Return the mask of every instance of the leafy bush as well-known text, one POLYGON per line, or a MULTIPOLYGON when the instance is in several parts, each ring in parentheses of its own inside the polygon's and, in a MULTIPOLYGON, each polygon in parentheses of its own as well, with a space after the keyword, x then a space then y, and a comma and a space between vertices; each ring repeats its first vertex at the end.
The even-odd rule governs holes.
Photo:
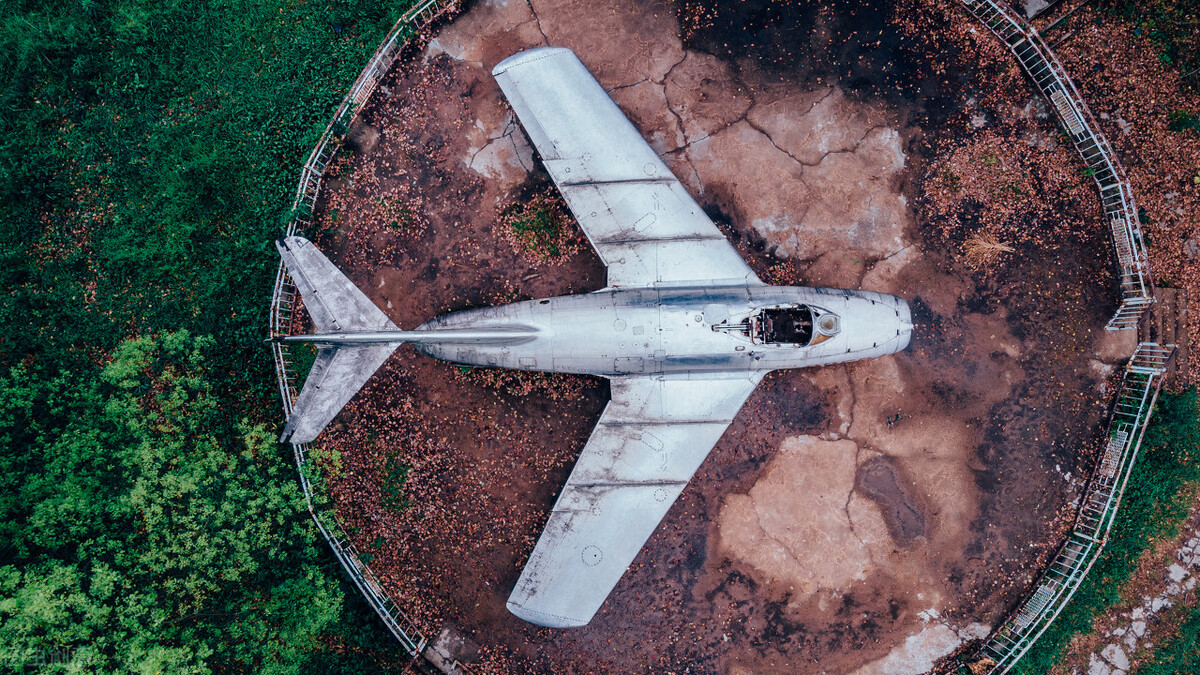
POLYGON ((359 0, 160 3, 144 0, 25 1, 8 5, 0 25, 0 237, 0 482, 0 634, 6 661, 59 669, 52 661, 73 661, 87 672, 261 672, 381 670, 393 643, 341 575, 300 502, 293 466, 268 427, 279 418, 269 353, 261 344, 276 258, 271 243, 288 217, 299 167, 345 92, 404 4, 385 6, 359 0), (362 667, 364 649, 386 655, 362 667))
POLYGON ((1192 131, 1200 131, 1200 116, 1186 110, 1175 110, 1170 115, 1170 121, 1168 126, 1170 130, 1175 132, 1192 131))
POLYGON ((506 207, 500 215, 500 220, 505 229, 505 235, 515 247, 537 262, 552 263, 580 251, 581 245, 578 228, 557 191, 550 190, 534 194, 530 199, 519 201, 506 207))
POLYGON ((1187 74, 1200 67, 1200 13, 1194 0, 1108 0, 1109 10, 1121 17, 1135 22, 1139 27, 1139 33, 1145 35, 1158 47, 1161 60, 1178 68, 1182 74, 1187 74))
POLYGON ((338 619, 342 600, 337 580, 322 570, 313 528, 296 528, 305 510, 289 466, 278 459, 274 437, 260 424, 241 423, 231 430, 224 426, 202 354, 213 340, 180 332, 122 342, 97 376, 87 380, 65 373, 55 378, 36 377, 20 366, 0 380, 0 461, 4 499, 0 506, 8 551, 0 575, 0 642, 30 658, 51 649, 73 654, 89 671, 297 670, 321 631, 338 619))
POLYGON ((389 454, 386 459, 380 477, 380 504, 383 508, 397 512, 401 512, 408 508, 409 502, 405 493, 405 484, 412 466, 403 463, 393 454, 389 454))
POLYGON ((270 377, 260 344, 262 312, 276 259, 271 245, 289 211, 300 164, 392 18, 372 3, 343 1, 326 4, 267 2, 176 4, 137 0, 118 4, 29 2, 0 20, 0 62, 6 74, 0 89, 0 221, 6 244, 0 256, 0 334, 0 364, 21 361, 53 372, 66 363, 89 363, 130 334, 179 327, 216 336, 215 350, 228 353, 211 362, 233 391, 265 393, 270 377))

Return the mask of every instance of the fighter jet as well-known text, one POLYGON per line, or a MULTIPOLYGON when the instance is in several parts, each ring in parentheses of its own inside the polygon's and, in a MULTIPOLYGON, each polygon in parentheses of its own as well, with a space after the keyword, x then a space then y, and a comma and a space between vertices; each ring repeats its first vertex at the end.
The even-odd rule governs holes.
POLYGON ((907 347, 912 329, 910 310, 904 299, 875 292, 765 285, 752 271, 572 51, 547 46, 509 56, 492 71, 547 171, 607 268, 607 287, 589 294, 555 297, 450 313, 406 331, 399 328, 306 239, 292 236, 276 245, 315 325, 316 334, 283 337, 283 341, 315 343, 320 351, 282 432, 282 442, 310 443, 400 344, 408 343, 427 356, 473 366, 597 375, 611 379, 611 399, 582 451, 506 604, 512 614, 538 625, 561 628, 587 625, 762 378, 772 370, 820 366, 891 354, 907 347))

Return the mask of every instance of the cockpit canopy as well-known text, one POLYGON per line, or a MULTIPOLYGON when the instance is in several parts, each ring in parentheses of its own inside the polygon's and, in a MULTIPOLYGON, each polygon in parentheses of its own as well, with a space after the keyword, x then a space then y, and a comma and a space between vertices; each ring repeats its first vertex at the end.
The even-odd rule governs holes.
POLYGON ((790 345, 800 347, 815 345, 837 335, 840 330, 840 320, 837 315, 821 308, 800 304, 793 304, 762 308, 737 322, 727 321, 713 326, 713 330, 741 334, 751 339, 756 344, 790 345))

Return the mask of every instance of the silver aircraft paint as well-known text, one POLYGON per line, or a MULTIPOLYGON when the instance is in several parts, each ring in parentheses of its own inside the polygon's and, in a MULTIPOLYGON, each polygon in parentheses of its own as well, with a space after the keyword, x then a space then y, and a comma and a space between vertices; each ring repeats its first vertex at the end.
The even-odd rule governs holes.
POLYGON ((280 438, 291 443, 310 443, 401 343, 435 358, 475 366, 597 375, 610 378, 612 397, 563 488, 506 606, 515 616, 540 625, 559 628, 587 625, 763 376, 771 370, 819 366, 893 354, 908 346, 913 326, 908 303, 894 296, 866 291, 768 286, 759 280, 574 54, 561 48, 537 48, 509 57, 492 71, 551 176, 607 268, 607 287, 594 293, 549 298, 446 314, 409 331, 401 330, 308 241, 297 236, 276 243, 318 332, 281 339, 318 345, 318 355, 280 438))

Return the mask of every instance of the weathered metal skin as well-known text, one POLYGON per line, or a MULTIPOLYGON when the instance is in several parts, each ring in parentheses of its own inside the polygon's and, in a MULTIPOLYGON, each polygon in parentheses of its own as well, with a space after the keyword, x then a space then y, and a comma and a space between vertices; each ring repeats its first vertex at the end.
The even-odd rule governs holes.
POLYGON ((764 371, 825 365, 894 353, 908 346, 912 325, 907 303, 897 297, 872 292, 800 287, 739 287, 606 290, 586 295, 566 296, 452 313, 424 323, 416 332, 452 329, 527 329, 532 339, 473 344, 414 341, 415 348, 429 356, 462 364, 527 370, 615 376, 635 374, 668 374, 725 371, 764 371), (817 345, 755 344, 748 335, 712 329, 732 317, 747 316, 765 307, 794 304, 819 307, 840 317, 839 333, 817 345))
POLYGON ((612 380, 612 398, 555 504, 542 535, 507 603, 511 613, 542 626, 565 628, 587 624, 762 377, 770 370, 818 366, 890 354, 908 347, 912 329, 909 304, 894 296, 864 291, 756 285, 616 289, 454 312, 406 332, 374 316, 364 295, 349 296, 346 279, 308 241, 292 237, 279 247, 294 265, 304 297, 321 298, 328 287, 348 304, 351 316, 337 324, 345 330, 282 339, 315 343, 322 348, 283 437, 297 443, 312 440, 396 347, 407 342, 426 355, 465 365, 600 375, 612 380), (769 308, 808 307, 815 321, 836 327, 825 334, 817 330, 807 344, 771 343, 747 321, 769 308))
POLYGON ((307 240, 293 236, 276 243, 319 333, 282 339, 314 343, 321 348, 280 439, 296 443, 311 442, 399 345, 406 342, 429 356, 466 365, 599 375, 610 378, 612 397, 551 511, 546 526, 507 601, 508 610, 522 619, 548 627, 573 627, 589 623, 639 551, 764 375, 771 370, 825 365, 891 354, 907 347, 913 326, 908 305, 898 297, 865 291, 769 286, 762 283, 573 53, 562 48, 539 48, 504 59, 492 72, 576 218, 608 269, 608 288, 586 295, 564 296, 447 314, 408 331, 400 329, 307 240))

